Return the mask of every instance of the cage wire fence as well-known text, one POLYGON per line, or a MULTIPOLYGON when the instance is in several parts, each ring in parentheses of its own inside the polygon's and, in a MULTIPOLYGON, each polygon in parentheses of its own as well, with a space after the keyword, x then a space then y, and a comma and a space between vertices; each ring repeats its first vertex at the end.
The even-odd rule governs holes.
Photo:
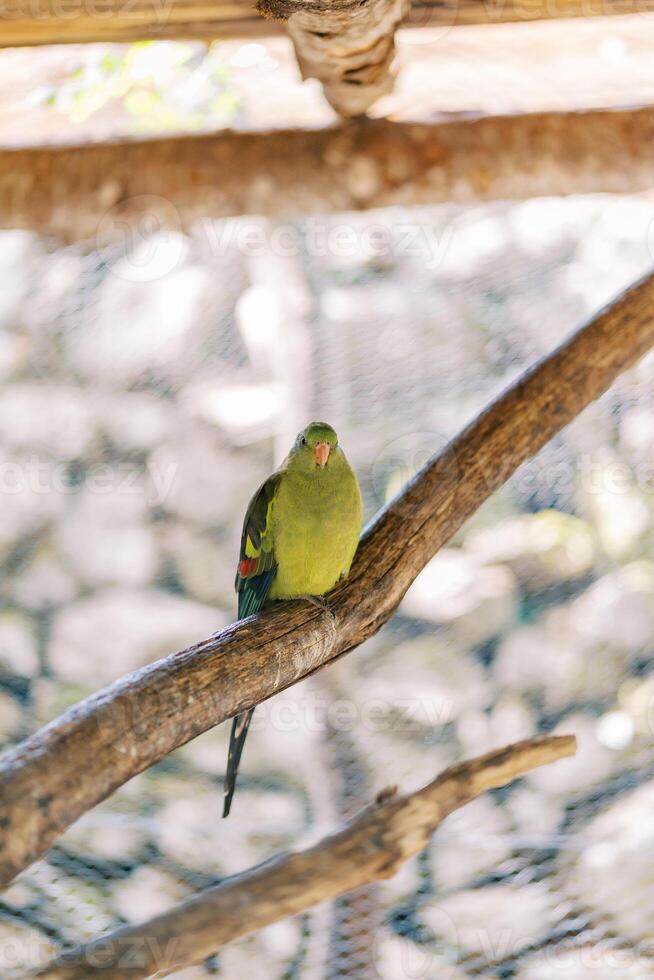
MULTIPOLYGON (((653 977, 654 806, 654 554, 654 358, 648 357, 620 380, 485 504, 423 571, 388 626, 351 655, 256 709, 231 817, 220 820, 228 725, 209 731, 138 776, 70 828, 45 857, 20 875, 0 899, 0 976, 11 980, 62 950, 118 926, 145 920, 199 890, 336 826, 389 784, 415 788, 449 764, 538 732, 575 732, 580 753, 487 795, 447 819, 424 852, 393 878, 269 927, 173 977, 453 980, 479 976, 531 980, 653 977)), ((57 248, 27 233, 0 234, 0 475, 1 485, 0 736, 7 747, 118 676, 213 632, 234 618, 233 576, 243 515, 251 492, 285 453, 295 432, 311 417, 330 420, 360 477, 368 517, 501 389, 652 263, 654 202, 645 198, 585 197, 463 209, 450 207, 334 216, 282 225, 253 219, 204 224, 187 237, 142 224, 115 244, 57 248)))

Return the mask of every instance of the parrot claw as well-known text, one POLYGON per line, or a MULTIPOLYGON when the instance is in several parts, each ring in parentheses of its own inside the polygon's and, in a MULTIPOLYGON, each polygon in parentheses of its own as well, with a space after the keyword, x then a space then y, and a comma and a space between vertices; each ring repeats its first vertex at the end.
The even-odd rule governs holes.
POLYGON ((300 597, 300 598, 304 599, 322 611, 327 611, 334 619, 334 615, 330 607, 328 602, 324 597, 306 594, 300 597))

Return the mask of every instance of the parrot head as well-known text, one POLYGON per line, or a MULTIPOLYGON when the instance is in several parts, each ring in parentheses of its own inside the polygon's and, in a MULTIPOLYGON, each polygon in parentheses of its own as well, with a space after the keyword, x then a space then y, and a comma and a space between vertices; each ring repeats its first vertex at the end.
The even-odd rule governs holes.
POLYGON ((315 470, 316 468, 323 469, 327 466, 332 453, 340 452, 337 435, 333 428, 326 423, 318 422, 313 422, 300 432, 291 451, 291 457, 293 461, 301 464, 306 468, 315 470))

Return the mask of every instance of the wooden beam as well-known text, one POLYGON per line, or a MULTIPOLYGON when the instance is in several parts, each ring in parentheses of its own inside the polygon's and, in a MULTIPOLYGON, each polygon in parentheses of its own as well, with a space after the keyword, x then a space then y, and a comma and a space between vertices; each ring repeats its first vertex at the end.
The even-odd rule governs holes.
POLYGON ((283 27, 268 21, 257 14, 254 3, 249 0, 216 0, 215 4, 202 0, 35 0, 0 0, 0 48, 76 43, 116 42, 121 43, 152 39, 194 39, 205 40, 239 38, 255 38, 284 33, 283 27))
POLYGON ((213 726, 291 686, 373 636, 391 616, 413 581, 431 558, 497 488, 606 389, 622 371, 635 364, 654 344, 654 273, 633 286, 514 383, 420 471, 366 529, 348 579, 330 594, 325 609, 303 600, 280 603, 264 613, 235 624, 185 650, 148 665, 84 700, 0 757, 0 888, 45 852, 70 824, 138 773, 213 726))
MULTIPOLYGON (((283 25, 271 20, 266 20, 257 14, 254 2, 247 0, 128 0, 0 0, 0 47, 10 47, 89 42, 128 42, 145 39, 179 39, 254 38, 284 33, 283 25)), ((527 22, 537 20, 635 14, 654 10, 654 0, 511 0, 491 2, 484 0, 415 0, 405 19, 406 26, 443 28, 452 26, 527 22)))
POLYGON ((438 826, 449 815, 483 793, 504 786, 533 769, 576 754, 575 736, 550 736, 518 742, 448 769, 426 786, 406 796, 397 796, 395 788, 383 790, 373 804, 362 810, 340 830, 307 849, 284 854, 194 896, 169 911, 140 924, 119 929, 62 955, 34 975, 42 980, 90 980, 95 977, 117 980, 142 980, 151 976, 164 977, 189 965, 201 963, 227 943, 376 880, 391 878, 407 860, 423 849, 438 826))
POLYGON ((386 120, 358 120, 325 129, 240 133, 225 131, 210 135, 69 146, 0 150, 0 228, 34 229, 69 240, 105 240, 125 234, 126 226, 150 214, 153 223, 186 229, 201 219, 248 214, 281 216, 443 202, 474 203, 482 201, 597 192, 632 193, 654 188, 654 108, 632 110, 534 114, 428 123, 396 123, 386 120))

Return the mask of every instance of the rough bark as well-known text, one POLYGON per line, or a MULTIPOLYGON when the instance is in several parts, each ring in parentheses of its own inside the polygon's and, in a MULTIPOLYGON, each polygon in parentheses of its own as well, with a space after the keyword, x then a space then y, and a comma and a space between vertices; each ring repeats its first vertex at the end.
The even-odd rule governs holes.
POLYGON ((29 228, 67 240, 88 239, 101 245, 119 239, 127 246, 147 227, 187 228, 205 219, 247 214, 285 216, 364 209, 381 206, 483 201, 595 192, 633 193, 654 187, 654 108, 629 110, 531 114, 428 123, 404 123, 363 119, 320 130, 283 130, 255 133, 223 132, 209 135, 72 146, 0 150, 0 228, 29 228))
POLYGON ((334 834, 303 851, 287 853, 202 892, 173 909, 142 924, 121 929, 62 956, 35 974, 43 980, 86 980, 98 976, 119 980, 135 980, 155 975, 161 978, 180 968, 203 961, 226 943, 370 882, 394 876, 404 862, 421 851, 444 818, 485 791, 501 787, 534 768, 574 754, 577 746, 573 736, 558 736, 523 741, 453 767, 416 792, 399 798, 393 788, 381 792, 375 801, 334 834))
POLYGON ((0 887, 41 855, 70 824, 132 777, 202 732, 286 688, 361 644, 388 620, 416 576, 437 551, 497 488, 654 344, 654 274, 631 287, 559 347, 522 376, 460 433, 444 451, 433 457, 366 529, 348 580, 331 593, 325 610, 304 600, 282 603, 269 611, 230 626, 206 640, 145 667, 84 700, 0 758, 0 887))
POLYGON ((258 9, 267 17, 285 21, 303 78, 313 77, 321 81, 325 97, 337 112, 346 117, 362 115, 380 97, 391 91, 394 82, 393 65, 395 53, 394 33, 408 12, 409 0, 276 0, 259 0, 258 9))
MULTIPOLYGON (((265 19, 257 14, 254 3, 247 0, 216 0, 212 5, 203 0, 63 0, 3 0, 0 4, 0 47, 9 47, 92 42, 128 42, 147 39, 197 39, 254 38, 284 33, 284 27, 277 21, 265 19)), ((552 19, 640 13, 654 9, 653 0, 562 0, 558 2, 516 0, 488 3, 482 0, 419 0, 409 8, 405 21, 408 26, 441 28, 459 25, 492 24, 552 19)))

